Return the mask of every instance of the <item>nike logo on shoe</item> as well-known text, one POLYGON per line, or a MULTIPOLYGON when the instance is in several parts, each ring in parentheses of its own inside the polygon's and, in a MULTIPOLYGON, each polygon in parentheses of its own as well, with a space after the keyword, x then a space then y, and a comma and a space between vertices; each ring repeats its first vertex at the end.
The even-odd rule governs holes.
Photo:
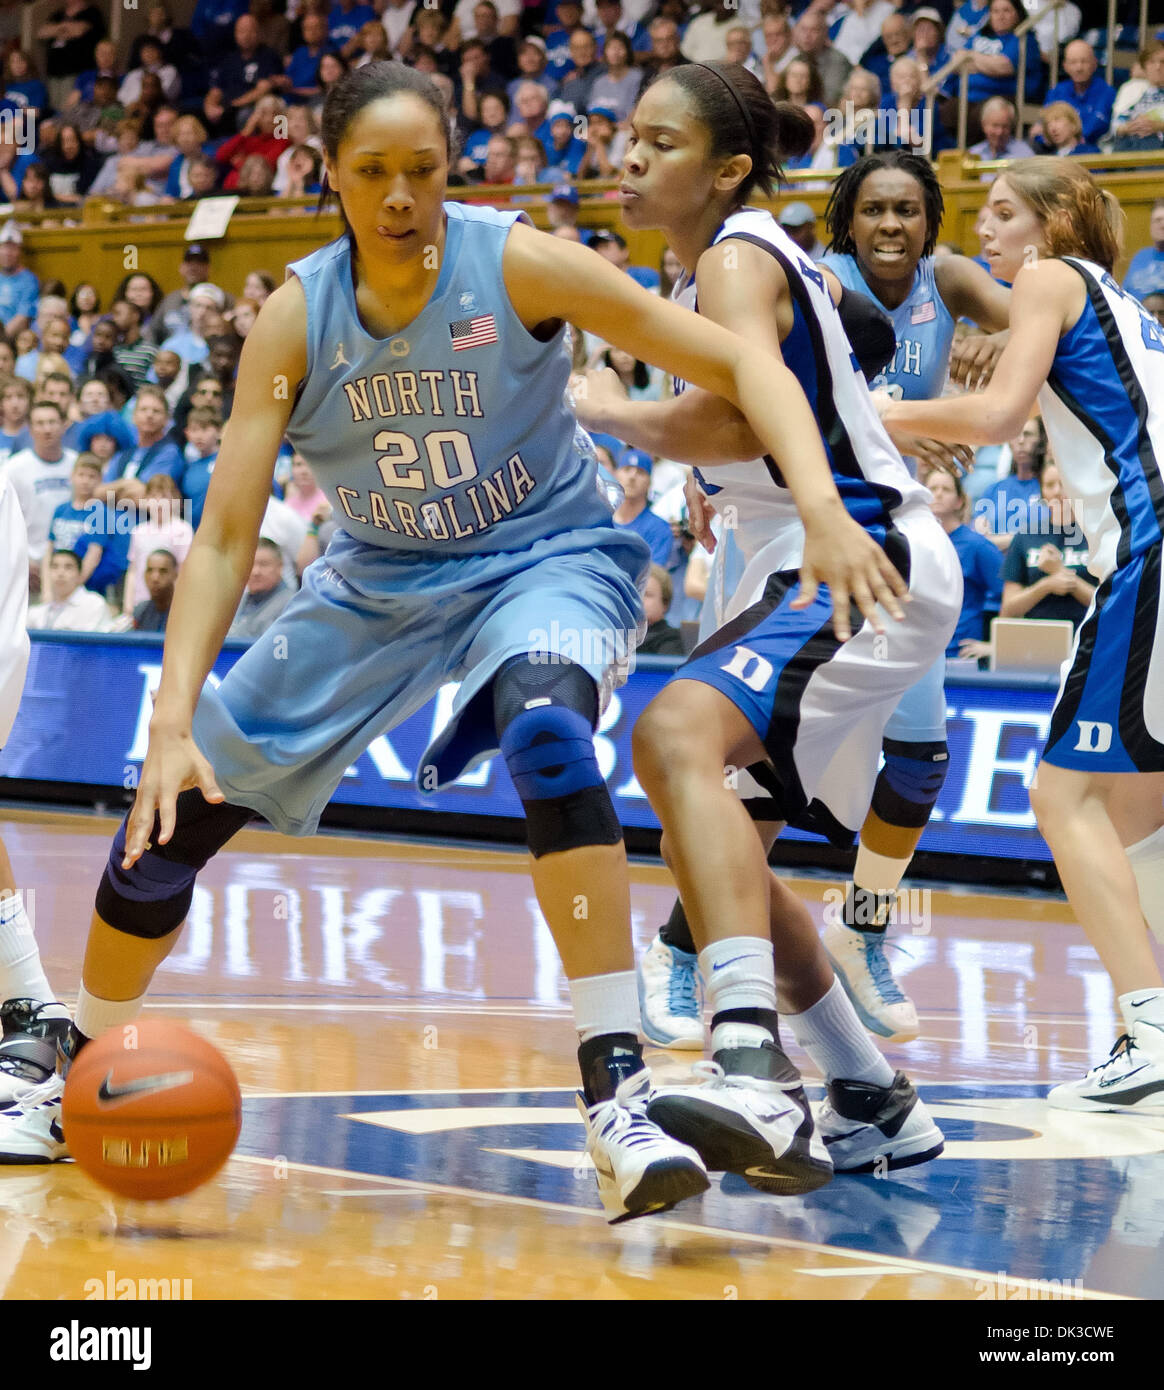
POLYGON ((1113 1086, 1125 1084, 1130 1078, 1150 1065, 1150 1063, 1145 1063, 1122 1076, 1102 1079, 1097 1083, 1101 1089, 1113 1086))
POLYGON ((58 1121, 54 1119, 50 1124, 49 1129, 50 1136, 57 1142, 61 1143, 65 1142, 63 1131, 58 1121))
POLYGON ((195 1077, 193 1071, 181 1071, 134 1079, 115 1085, 112 1080, 112 1072, 109 1072, 101 1083, 97 1093, 98 1100, 105 1104, 112 1104, 134 1096, 171 1089, 191 1083, 195 1077))

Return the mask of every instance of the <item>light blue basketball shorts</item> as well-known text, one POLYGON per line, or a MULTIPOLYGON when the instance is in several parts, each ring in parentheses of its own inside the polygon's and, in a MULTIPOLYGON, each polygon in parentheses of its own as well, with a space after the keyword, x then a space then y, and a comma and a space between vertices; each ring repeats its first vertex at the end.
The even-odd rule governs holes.
POLYGON ((390 731, 432 699, 443 684, 460 681, 450 722, 426 752, 416 774, 422 791, 439 790, 500 748, 493 720, 491 682, 503 663, 529 651, 546 651, 585 668, 598 685, 601 709, 623 681, 644 619, 640 593, 651 559, 647 545, 631 531, 600 527, 551 535, 523 551, 438 558, 368 546, 338 531, 326 554, 305 572, 302 588, 272 627, 242 656, 217 689, 204 686, 194 717, 193 734, 228 802, 252 808, 286 834, 311 834, 346 770, 375 738, 390 731))

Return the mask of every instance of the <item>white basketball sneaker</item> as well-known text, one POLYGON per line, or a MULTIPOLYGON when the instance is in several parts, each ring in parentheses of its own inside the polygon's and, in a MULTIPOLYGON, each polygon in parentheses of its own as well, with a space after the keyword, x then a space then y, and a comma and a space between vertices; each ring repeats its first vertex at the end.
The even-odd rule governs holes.
POLYGON ((1063 1110, 1154 1115, 1164 1115, 1164 1058, 1157 1040, 1160 1030, 1144 1023, 1135 1023, 1130 1031, 1118 1039, 1107 1059, 1092 1069, 1081 1079, 1056 1086, 1047 1095, 1049 1106, 1063 1110), (1145 1044, 1145 1031, 1149 1027, 1151 1031, 1145 1044))
POLYGON ((0 1113, 0 1165, 38 1164, 61 1161, 69 1157, 61 1124, 61 1101, 65 1079, 54 1072, 46 1081, 24 1094, 14 1105, 0 1113))
POLYGON ((827 1084, 827 1097, 817 1114, 817 1124, 837 1173, 879 1173, 919 1165, 937 1157, 944 1149, 944 1139, 906 1075, 898 1070, 890 1087, 880 1087, 864 1082, 836 1080, 827 1084))
POLYGON ((793 1196, 811 1191, 829 1182, 834 1171, 829 1155, 816 1131, 798 1073, 782 1052, 769 1043, 760 1048, 739 1048, 715 1053, 715 1061, 695 1063, 696 1084, 659 1087, 651 1096, 647 1113, 667 1132, 696 1150, 710 1171, 735 1172, 760 1191, 793 1196))
POLYGON ((663 1048, 702 1050, 704 1042, 697 955, 667 944, 657 933, 647 950, 638 961, 637 974, 642 1032, 649 1041, 663 1048))
POLYGON ((837 922, 826 926, 822 939, 825 950, 844 989, 862 1022, 873 1033, 894 1042, 915 1040, 920 1031, 916 1008, 895 981, 886 958, 884 933, 856 930, 837 922))
POLYGON ((580 1093, 576 1101, 587 1127, 587 1148, 597 1172, 599 1194, 609 1224, 670 1210, 677 1202, 705 1191, 710 1185, 705 1167, 695 1151, 667 1135, 647 1117, 647 1101, 650 1091, 649 1073, 644 1069, 621 1081, 614 1098, 589 1107, 580 1093))

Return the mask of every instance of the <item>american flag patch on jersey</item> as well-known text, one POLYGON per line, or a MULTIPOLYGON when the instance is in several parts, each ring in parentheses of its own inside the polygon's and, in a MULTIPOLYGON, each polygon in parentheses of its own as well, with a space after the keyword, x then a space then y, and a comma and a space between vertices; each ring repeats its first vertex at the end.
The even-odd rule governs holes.
POLYGON ((459 351, 499 342, 494 315, 487 314, 451 323, 449 327, 453 350, 459 351))
POLYGON ((911 324, 920 324, 936 320, 936 307, 932 299, 913 308, 911 312, 911 324))

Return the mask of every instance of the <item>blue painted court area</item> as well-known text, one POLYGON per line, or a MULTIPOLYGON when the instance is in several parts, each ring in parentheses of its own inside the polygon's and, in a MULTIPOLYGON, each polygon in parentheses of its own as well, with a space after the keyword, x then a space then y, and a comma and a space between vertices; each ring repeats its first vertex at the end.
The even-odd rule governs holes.
MULTIPOLYGON (((979 1297, 1012 1297, 1006 1278, 1045 1281, 1072 1297, 1097 1292, 1153 1299, 1164 1295, 1164 1120, 1053 1111, 1042 1100, 1045 1088, 1020 1084, 968 1086, 929 1084, 918 1089, 946 1135, 946 1153, 935 1162, 884 1177, 838 1175, 828 1186, 803 1198, 777 1198, 756 1192, 732 1174, 715 1183, 708 1193, 675 1209, 674 1219, 744 1236, 772 1237, 983 1273, 979 1297)), ((571 1090, 265 1097, 246 1100, 240 1153, 350 1173, 596 1209, 599 1205, 571 1090)), ((820 1086, 807 1088, 813 1101, 823 1098, 820 1086)))

